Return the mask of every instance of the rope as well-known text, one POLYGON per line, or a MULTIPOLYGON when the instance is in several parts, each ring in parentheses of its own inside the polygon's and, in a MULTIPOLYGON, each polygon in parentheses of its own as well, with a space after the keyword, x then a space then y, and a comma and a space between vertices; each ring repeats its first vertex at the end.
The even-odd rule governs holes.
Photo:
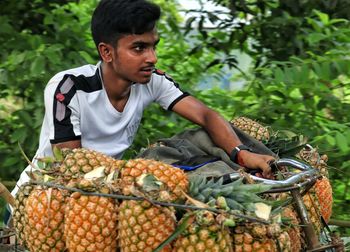
POLYGON ((82 195, 93 196, 105 197, 122 200, 130 200, 141 201, 146 200, 153 204, 168 207, 173 207, 181 209, 194 210, 203 210, 210 211, 216 213, 225 213, 236 216, 235 217, 244 219, 250 222, 257 222, 268 225, 272 223, 261 219, 246 215, 237 213, 233 210, 227 211, 215 208, 207 208, 199 207, 192 205, 188 205, 166 202, 159 201, 148 199, 150 198, 142 197, 129 196, 117 194, 98 193, 94 192, 87 192, 80 189, 74 188, 65 187, 65 186, 49 182, 41 182, 33 181, 29 183, 32 184, 60 189, 74 192, 78 192, 82 194, 82 195))

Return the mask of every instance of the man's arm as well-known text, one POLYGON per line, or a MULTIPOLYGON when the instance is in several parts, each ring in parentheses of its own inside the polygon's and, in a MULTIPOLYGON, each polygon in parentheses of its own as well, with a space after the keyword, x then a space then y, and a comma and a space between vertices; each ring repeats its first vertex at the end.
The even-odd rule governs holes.
MULTIPOLYGON (((216 112, 212 110, 194 97, 189 96, 184 98, 174 105, 172 110, 183 117, 204 128, 210 136, 215 144, 224 150, 229 155, 236 146, 242 144, 240 140, 228 122, 216 112)), ((237 159, 239 164, 248 168, 253 169, 260 168, 263 172, 263 177, 270 177, 271 169, 269 163, 275 159, 271 156, 258 154, 243 150, 238 153, 237 159)))

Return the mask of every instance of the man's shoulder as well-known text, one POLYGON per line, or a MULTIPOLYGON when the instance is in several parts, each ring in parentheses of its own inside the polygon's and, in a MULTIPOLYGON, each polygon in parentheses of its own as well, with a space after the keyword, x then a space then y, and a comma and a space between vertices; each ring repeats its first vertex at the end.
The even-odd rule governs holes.
POLYGON ((179 84, 167 73, 166 72, 159 69, 155 69, 153 72, 151 82, 152 82, 157 85, 158 84, 163 86, 164 82, 162 81, 168 82, 171 87, 173 85, 178 88, 179 86, 179 84))
POLYGON ((53 81, 60 81, 63 77, 68 75, 73 76, 81 76, 90 77, 96 74, 97 68, 97 66, 96 65, 88 64, 82 66, 65 70, 57 73, 53 76, 49 82, 49 83, 53 81))
POLYGON ((88 93, 100 90, 102 89, 102 84, 101 84, 98 72, 98 65, 85 65, 79 67, 66 70, 60 72, 54 75, 49 81, 46 86, 46 89, 51 89, 55 90, 57 88, 66 83, 74 85, 76 90, 81 90, 88 93))
POLYGON ((159 69, 154 69, 153 73, 153 77, 158 78, 165 78, 170 81, 174 82, 173 78, 167 73, 166 72, 159 69))

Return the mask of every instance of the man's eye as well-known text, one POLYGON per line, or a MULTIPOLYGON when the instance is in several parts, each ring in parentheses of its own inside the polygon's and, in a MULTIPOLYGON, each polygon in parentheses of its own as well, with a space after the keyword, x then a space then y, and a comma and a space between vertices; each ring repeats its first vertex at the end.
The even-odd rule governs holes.
POLYGON ((134 50, 140 52, 144 50, 144 46, 137 46, 133 48, 136 49, 134 50))

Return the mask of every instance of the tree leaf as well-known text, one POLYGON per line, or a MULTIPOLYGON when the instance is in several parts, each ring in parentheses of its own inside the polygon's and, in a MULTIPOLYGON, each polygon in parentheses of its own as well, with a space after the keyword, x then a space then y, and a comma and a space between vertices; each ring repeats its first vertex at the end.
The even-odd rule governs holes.
POLYGON ((338 131, 337 133, 336 131, 336 135, 335 137, 337 145, 340 149, 343 152, 347 152, 349 149, 349 144, 346 137, 342 133, 338 131))
POLYGON ((44 72, 45 66, 45 58, 42 56, 38 56, 34 58, 33 62, 32 62, 30 67, 30 71, 33 76, 36 76, 44 72))

